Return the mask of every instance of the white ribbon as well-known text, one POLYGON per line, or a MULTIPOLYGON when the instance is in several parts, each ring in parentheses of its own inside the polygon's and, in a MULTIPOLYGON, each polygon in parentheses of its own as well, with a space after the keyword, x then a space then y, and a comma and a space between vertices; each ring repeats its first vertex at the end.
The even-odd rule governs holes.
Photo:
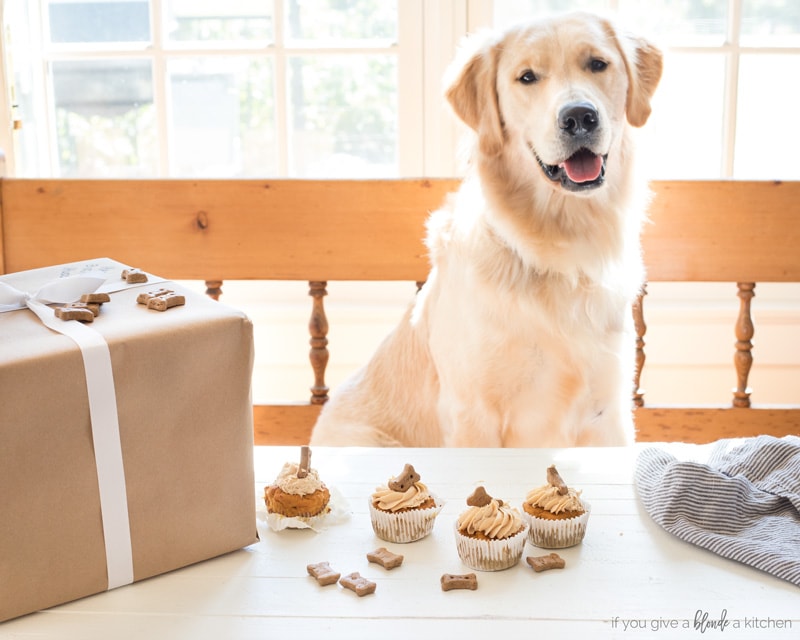
POLYGON ((133 563, 126 489, 113 374, 108 346, 100 332, 80 322, 63 321, 55 317, 53 310, 45 303, 65 303, 77 300, 82 294, 95 291, 104 281, 103 277, 87 276, 73 276, 48 282, 32 295, 0 281, 0 312, 27 308, 34 312, 47 327, 72 339, 79 347, 84 365, 89 405, 107 563, 108 589, 133 583, 133 563))

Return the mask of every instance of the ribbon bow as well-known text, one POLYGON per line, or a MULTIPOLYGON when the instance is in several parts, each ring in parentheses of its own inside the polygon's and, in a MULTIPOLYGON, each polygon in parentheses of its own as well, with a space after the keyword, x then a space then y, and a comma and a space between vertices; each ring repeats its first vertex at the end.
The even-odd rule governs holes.
POLYGON ((20 290, 4 282, 0 282, 0 312, 12 311, 20 309, 29 308, 33 311, 44 321, 40 312, 46 309, 45 305, 55 303, 68 303, 78 300, 82 294, 96 291, 106 281, 102 276, 72 276, 54 280, 45 284, 33 293, 20 290))

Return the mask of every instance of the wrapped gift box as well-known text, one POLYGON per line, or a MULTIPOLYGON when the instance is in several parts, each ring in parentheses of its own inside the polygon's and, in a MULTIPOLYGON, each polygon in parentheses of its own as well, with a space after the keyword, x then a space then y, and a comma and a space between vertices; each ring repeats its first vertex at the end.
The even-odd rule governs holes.
POLYGON ((102 591, 122 584, 147 578, 241 548, 257 540, 254 503, 251 384, 253 353, 252 325, 245 315, 219 303, 153 277, 144 285, 129 285, 119 277, 125 266, 105 258, 92 261, 2 276, 0 280, 16 290, 32 292, 51 280, 88 273, 106 278, 100 289, 111 293, 96 319, 85 326, 107 344, 113 375, 112 387, 118 422, 117 448, 122 458, 109 472, 100 469, 94 448, 100 447, 92 430, 106 428, 91 421, 83 352, 73 339, 50 329, 28 308, 0 313, 0 621, 102 591), (160 313, 136 302, 139 293, 164 286, 184 295, 187 303, 160 313), (123 571, 109 568, 108 542, 121 546, 123 571), (118 487, 108 490, 106 477, 123 478, 121 500, 118 487), (125 578, 125 553, 129 556, 130 579, 125 578), (101 491, 112 498, 101 505, 101 491), (119 536, 119 521, 128 522, 119 536))

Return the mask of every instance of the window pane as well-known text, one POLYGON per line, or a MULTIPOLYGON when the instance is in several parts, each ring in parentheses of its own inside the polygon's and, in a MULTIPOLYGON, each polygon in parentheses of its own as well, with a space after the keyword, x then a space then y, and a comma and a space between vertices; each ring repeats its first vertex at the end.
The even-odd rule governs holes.
POLYGON ((774 0, 742 0, 742 43, 746 46, 788 46, 795 47, 800 46, 800 3, 795 0, 787 0, 779 3, 774 0))
POLYGON ((216 177, 273 176, 278 174, 272 63, 271 58, 216 58, 173 59, 168 66, 170 101, 170 175, 179 176, 216 177))
POLYGON ((520 20, 544 14, 575 10, 586 10, 608 14, 613 7, 622 23, 641 33, 659 37, 663 42, 676 46, 713 46, 722 44, 726 34, 728 0, 685 0, 677 4, 674 0, 619 0, 615 3, 605 0, 494 0, 495 25, 501 27, 520 20))
POLYGON ((674 46, 721 46, 726 38, 729 0, 685 0, 679 3, 674 0, 652 0, 645 2, 638 0, 619 0, 619 14, 630 27, 641 33, 657 36, 663 44, 674 46))
POLYGON ((795 77, 800 59, 799 55, 742 55, 740 63, 739 94, 737 117, 737 131, 734 164, 734 177, 742 179, 800 179, 800 164, 797 160, 797 151, 800 146, 800 130, 796 125, 794 114, 797 97, 797 87, 794 82, 784 80, 795 77))
POLYGON ((265 43, 274 41, 274 28, 272 10, 273 3, 261 0, 188 0, 164 0, 164 26, 168 41, 175 43, 195 43, 200 42, 221 44, 252 43, 265 43))
POLYGON ((49 0, 48 11, 51 43, 150 42, 150 21, 148 0, 89 0, 85 1, 61 0, 49 0))
POLYGON ((397 62, 394 56, 369 55, 306 57, 294 56, 289 58, 290 142, 290 172, 293 177, 387 177, 397 175, 397 62))
POLYGON ((503 28, 517 22, 530 19, 540 15, 576 10, 599 11, 607 11, 610 7, 610 0, 494 0, 494 25, 499 28, 503 28))
POLYGON ((286 0, 285 7, 288 39, 295 45, 299 41, 313 41, 313 46, 329 46, 334 47, 371 45, 376 46, 389 46, 397 41, 397 0, 286 0))
POLYGON ((58 164, 62 177, 136 177, 157 174, 157 135, 153 104, 151 67, 149 61, 135 60, 106 60, 102 61, 59 61, 51 63, 57 132, 58 164))
POLYGON ((668 58, 662 79, 654 95, 652 115, 642 130, 639 152, 644 172, 648 178, 669 179, 713 179, 721 177, 722 165, 721 156, 722 152, 725 58, 720 54, 694 55, 673 53, 668 58))

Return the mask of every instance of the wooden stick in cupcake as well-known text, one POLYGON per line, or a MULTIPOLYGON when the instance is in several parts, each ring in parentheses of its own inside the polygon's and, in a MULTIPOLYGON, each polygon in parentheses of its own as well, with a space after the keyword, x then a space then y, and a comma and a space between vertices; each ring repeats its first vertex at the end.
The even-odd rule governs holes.
POLYGON ((311 454, 310 447, 304 445, 301 448, 300 464, 299 462, 296 478, 303 478, 307 477, 310 469, 310 460, 311 454))

